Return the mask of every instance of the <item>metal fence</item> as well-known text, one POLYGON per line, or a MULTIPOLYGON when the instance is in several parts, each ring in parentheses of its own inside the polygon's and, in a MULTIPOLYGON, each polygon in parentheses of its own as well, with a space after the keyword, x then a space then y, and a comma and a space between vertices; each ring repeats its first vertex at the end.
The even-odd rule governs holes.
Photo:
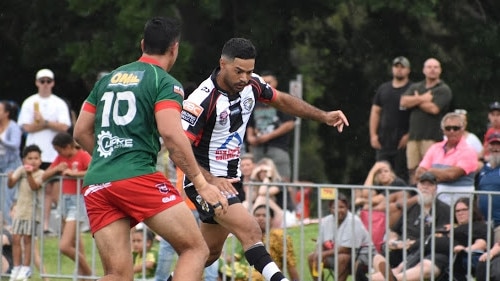
MULTIPOLYGON (((296 220, 293 226, 283 228, 283 250, 286 251, 286 235, 292 235, 300 280, 312 280, 307 257, 316 247, 315 239, 322 238, 317 236, 321 231, 323 226, 317 223, 329 213, 328 203, 337 198, 339 192, 346 195, 350 202, 350 212, 357 217, 354 190, 373 188, 384 191, 386 203, 385 214, 388 218, 390 214, 388 194, 392 191, 411 191, 416 192, 420 202, 423 202, 423 195, 414 188, 408 187, 368 187, 356 185, 320 184, 306 183, 288 184, 280 184, 272 183, 272 185, 294 189, 297 195, 295 199, 296 220), (311 229, 315 229, 315 233, 310 233, 311 229)), ((58 242, 61 237, 61 228, 59 223, 58 210, 53 210, 51 226, 55 229, 56 235, 51 237, 44 235, 41 227, 33 236, 32 269, 35 269, 34 265, 35 246, 37 246, 40 257, 41 266, 46 268, 47 272, 41 272, 33 275, 32 280, 42 280, 36 278, 79 279, 98 279, 102 272, 96 247, 93 239, 85 239, 85 247, 88 261, 92 270, 92 276, 83 276, 78 273, 78 254, 74 262, 70 262, 58 251, 58 242)), ((337 281, 339 273, 338 248, 334 248, 335 252, 333 268, 320 268, 322 260, 318 259, 316 269, 319 280, 326 277, 337 281)), ((494 226, 492 220, 493 196, 500 196, 500 192, 483 192, 477 191, 467 195, 472 199, 478 195, 488 195, 488 216, 485 220, 491 230, 494 226)), ((373 257, 377 252, 377 245, 372 243, 363 246, 367 248, 368 256, 367 264, 368 270, 366 277, 370 280, 373 266, 373 257)), ((0 174, 0 199, 0 210, 4 210, 5 204, 4 199, 7 174, 0 174)), ((228 238, 224 251, 223 256, 233 256, 234 245, 239 242, 233 237, 228 238)), ((374 233, 373 218, 374 210, 370 207, 368 211, 368 222, 367 229, 371 237, 374 233)), ((356 257, 359 249, 351 248, 351 274, 355 273, 356 257)), ((445 280, 453 280, 453 250, 450 246, 450 268, 445 280)), ((421 237, 423 237, 425 216, 422 208, 420 217, 421 237)), ((471 253, 468 257, 467 276, 472 276, 471 253)), ((88 230, 86 224, 77 224, 77 234, 88 230)), ((224 272, 222 273, 224 280, 241 280, 224 272)), ((403 204, 402 209, 403 222, 407 224, 406 216, 407 206, 403 204)), ((287 256, 283 255, 283 272, 287 273, 287 256)), ((433 253, 435 249, 435 240, 432 234, 429 242, 433 253)), ((233 269, 234 260, 228 262, 223 259, 222 263, 233 269)), ((488 232, 487 242, 490 246, 495 238, 488 232)), ((453 225, 454 210, 450 207, 450 224, 453 225)), ((423 243, 420 244, 420 259, 424 258, 423 243)), ((76 248, 78 253, 81 236, 77 235, 76 248)), ((431 276, 430 280, 443 280, 443 276, 431 276)), ((385 234, 390 231, 388 219, 385 223, 385 234)), ((387 256, 390 250, 386 248, 380 253, 387 256)), ((266 236, 263 242, 268 246, 270 236, 266 236)), ((408 253, 403 249, 403 259, 406 260, 408 253)), ((402 240, 406 240, 407 236, 406 231, 403 231, 402 240)), ((338 208, 338 200, 334 200, 334 208, 338 208)), ((45 206, 42 199, 41 205, 42 209, 52 206, 45 206)), ((431 234, 437 231, 433 223, 431 234)), ((61 187, 63 178, 59 177, 58 180, 61 187)), ((250 185, 263 185, 260 183, 250 183, 250 185)), ((1 229, 7 226, 0 222, 1 229)), ((81 188, 79 180, 78 189, 78 195, 81 188)), ((145 265, 141 274, 145 276, 145 265)), ((267 200, 271 200, 270 195, 266 194, 267 200)), ((408 193, 404 193, 405 199, 409 197, 408 193)), ((247 280, 253 280, 250 273, 247 280)), ((290 217, 284 216, 285 223, 290 217)), ((61 202, 62 192, 60 192, 59 202, 61 202)), ((44 224, 42 215, 40 226, 44 224)), ((269 233, 270 225, 268 225, 266 233, 269 233)), ((8 274, 2 274, 1 277, 8 277, 8 274)), ((489 277, 489 260, 487 273, 489 277)), ((450 234, 453 240, 453 230, 450 234)), ((469 238, 469 244, 474 242, 469 238)), ((0 269, 3 263, 0 259, 0 269)), ((147 280, 143 277, 137 280, 147 280)), ((253 209, 250 203, 249 210, 253 209)), ((287 202, 286 197, 282 202, 287 202)), ((321 254, 322 248, 318 247, 321 254)), ((353 275, 350 280, 355 280, 353 275)), ((84 237, 90 238, 90 234, 84 237)), ((434 262, 434 254, 431 261, 434 262)), ((353 231, 356 226, 352 225, 353 231)), ((472 232, 470 227, 469 236, 472 232)), ((285 197, 289 193, 285 192, 285 197)), ((406 230, 406 225, 402 228, 406 230)), ((3 244, 1 248, 3 253, 3 244)))

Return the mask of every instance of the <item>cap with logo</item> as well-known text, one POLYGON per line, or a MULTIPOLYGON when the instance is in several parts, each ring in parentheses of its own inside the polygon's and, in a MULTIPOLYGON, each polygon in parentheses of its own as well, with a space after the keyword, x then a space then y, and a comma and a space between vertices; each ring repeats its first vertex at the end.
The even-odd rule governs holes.
POLYGON ((403 56, 398 56, 400 57, 396 57, 393 61, 392 65, 395 65, 400 64, 404 67, 408 68, 410 67, 410 63, 408 59, 407 58, 403 56))
POLYGON ((437 182, 437 180, 434 174, 430 172, 424 172, 419 178, 419 182, 428 181, 434 184, 438 183, 437 182))
POLYGON ((40 69, 36 74, 36 80, 46 77, 47 78, 54 79, 54 73, 49 69, 40 69))
POLYGON ((487 138, 487 142, 489 143, 498 142, 500 143, 500 132, 498 131, 493 132, 495 133, 490 134, 487 138))
POLYGON ((489 110, 490 112, 495 110, 499 110, 500 112, 500 102, 496 101, 489 104, 489 110))

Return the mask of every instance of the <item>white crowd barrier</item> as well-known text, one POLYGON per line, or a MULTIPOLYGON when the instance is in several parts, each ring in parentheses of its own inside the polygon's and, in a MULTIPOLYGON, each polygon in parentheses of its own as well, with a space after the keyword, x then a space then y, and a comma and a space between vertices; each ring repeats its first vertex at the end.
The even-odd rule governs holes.
MULTIPOLYGON (((295 206, 296 216, 291 226, 283 228, 284 236, 288 235, 292 237, 297 269, 301 280, 312 280, 307 257, 314 250, 318 234, 323 226, 317 223, 329 213, 328 203, 342 192, 349 200, 350 212, 357 216, 354 191, 367 188, 374 188, 385 192, 386 207, 384 211, 387 219, 390 215, 389 202, 389 192, 394 191, 415 191, 421 203, 423 199, 422 194, 412 187, 368 187, 355 185, 297 183, 275 184, 282 188, 290 188, 295 191, 294 201, 298 201, 295 206)), ((51 226, 55 231, 55 236, 48 236, 43 234, 43 216, 37 233, 34 233, 32 247, 38 246, 42 266, 47 270, 41 273, 33 266, 34 258, 34 248, 32 252, 32 267, 33 275, 31 280, 42 280, 42 278, 67 279, 75 280, 82 279, 98 279, 102 274, 102 269, 96 247, 86 224, 77 224, 77 233, 84 233, 81 237, 77 235, 77 239, 83 237, 87 260, 92 270, 92 276, 83 276, 78 273, 78 255, 74 262, 63 256, 58 249, 58 242, 61 237, 61 228, 57 221, 61 218, 57 217, 58 211, 54 209, 51 226)), ((326 277, 337 281, 339 272, 344 269, 338 268, 338 248, 334 248, 336 253, 334 257, 334 267, 330 269, 320 267, 322 261, 318 260, 316 269, 319 280, 326 277)), ((476 191, 468 195, 472 200, 479 195, 488 195, 488 215, 485 219, 489 229, 493 229, 494 225, 491 216, 493 207, 492 196, 500 196, 500 192, 484 192, 476 191)), ((376 244, 364 245, 368 253, 367 267, 368 269, 367 280, 371 280, 371 274, 373 270, 373 257, 377 250, 376 244)), ((454 280, 453 271, 453 250, 450 246, 450 268, 446 276, 431 276, 430 280, 454 280)), ((232 251, 239 242, 233 237, 229 237, 225 246, 223 256, 234 257, 232 251)), ((355 280, 356 258, 359 249, 351 248, 351 280, 355 280)), ((367 229, 371 237, 374 232, 373 218, 374 210, 370 207, 368 211, 368 222, 367 229)), ((6 174, 0 174, 0 198, 4 198, 4 188, 6 184, 6 174)), ((408 223, 417 223, 406 221, 407 206, 402 204, 403 230, 408 223)), ((422 209, 419 223, 421 227, 422 239, 424 231, 425 217, 422 209)), ((223 280, 240 280, 236 276, 221 272, 223 280)), ((469 262, 467 268, 467 277, 472 278, 471 254, 468 254, 469 262)), ((287 274, 287 256, 283 255, 281 270, 287 274)), ((429 241, 433 253, 436 247, 434 235, 429 241)), ((229 274, 234 271, 234 261, 225 262, 230 269, 229 274)), ((493 234, 488 234, 487 243, 491 245, 494 239, 493 234)), ((388 256, 390 250, 386 247, 379 253, 388 256)), ((450 224, 453 225, 454 212, 451 207, 450 216, 450 224)), ((420 258, 424 258, 423 243, 420 244, 420 258)), ((388 218, 385 224, 385 234, 390 231, 388 218)), ((0 200, 0 210, 4 210, 5 200, 0 200)), ((269 247, 269 235, 264 238, 264 243, 269 247)), ((49 208, 42 199, 41 205, 42 209, 49 208)), ((402 251, 404 261, 409 253, 402 251)), ((8 226, 1 221, 1 230, 8 226)), ((403 231, 402 240, 406 240, 406 231, 403 231)), ((431 234, 437 231, 433 223, 431 234)), ((252 280, 251 274, 247 274, 247 280, 252 280)), ((78 239, 76 243, 77 251, 80 244, 78 239)), ((338 201, 334 201, 334 207, 338 207, 338 201)), ((283 250, 286 254, 286 246, 283 242, 283 250)), ((60 200, 58 206, 61 204, 62 192, 60 192, 60 200)), ((58 177, 59 184, 62 184, 62 178, 58 177)), ((261 183, 250 183, 250 185, 261 185, 261 183)), ((290 217, 284 216, 285 223, 290 217)), ((1 277, 8 277, 8 274, 2 274, 1 277)), ((145 267, 143 267, 143 276, 145 276, 145 267)), ((489 261, 488 266, 487 276, 489 276, 489 261)), ((266 199, 271 200, 268 193, 266 199)), ((82 187, 78 185, 79 193, 82 187)), ((137 280, 147 280, 144 277, 137 280)), ((410 195, 405 195, 406 200, 410 195)), ((249 210, 253 207, 250 203, 249 210)), ((287 203, 285 197, 285 209, 287 203)), ((455 233, 451 232, 452 238, 455 233)), ((272 226, 268 225, 268 230, 272 226)), ((2 264, 0 259, 0 269, 2 264)), ((432 258, 434 263, 434 254, 432 258)), ((288 193, 284 193, 286 197, 288 193)))

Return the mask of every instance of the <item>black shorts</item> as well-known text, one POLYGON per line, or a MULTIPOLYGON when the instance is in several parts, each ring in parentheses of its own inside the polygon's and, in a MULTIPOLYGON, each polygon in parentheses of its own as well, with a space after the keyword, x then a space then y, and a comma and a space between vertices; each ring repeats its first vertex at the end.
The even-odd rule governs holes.
MULTIPOLYGON (((184 191, 188 197, 193 203, 196 207, 199 214, 199 217, 202 222, 212 224, 217 224, 213 217, 215 213, 212 207, 204 201, 195 189, 194 184, 189 186, 185 187, 184 191)), ((233 184, 233 185, 238 192, 238 195, 227 198, 229 205, 237 203, 241 203, 245 199, 245 195, 241 181, 233 184)))

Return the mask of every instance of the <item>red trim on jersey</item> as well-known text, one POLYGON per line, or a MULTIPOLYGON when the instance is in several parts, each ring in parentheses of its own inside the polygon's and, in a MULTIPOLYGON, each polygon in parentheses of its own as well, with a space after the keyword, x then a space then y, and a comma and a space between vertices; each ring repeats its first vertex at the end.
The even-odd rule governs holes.
POLYGON ((164 109, 171 108, 175 109, 179 112, 181 112, 181 107, 179 103, 171 100, 162 100, 164 101, 157 102, 155 105, 154 111, 157 112, 164 109))
POLYGON ((82 110, 91 113, 95 114, 96 112, 96 106, 88 102, 84 102, 82 110))
POLYGON ((196 141, 197 137, 197 135, 195 135, 188 131, 185 131, 185 134, 190 140, 195 141, 196 141))
POLYGON ((157 66, 161 67, 161 66, 158 60, 155 59, 150 57, 145 57, 144 55, 140 57, 138 61, 145 63, 157 65, 157 66))

